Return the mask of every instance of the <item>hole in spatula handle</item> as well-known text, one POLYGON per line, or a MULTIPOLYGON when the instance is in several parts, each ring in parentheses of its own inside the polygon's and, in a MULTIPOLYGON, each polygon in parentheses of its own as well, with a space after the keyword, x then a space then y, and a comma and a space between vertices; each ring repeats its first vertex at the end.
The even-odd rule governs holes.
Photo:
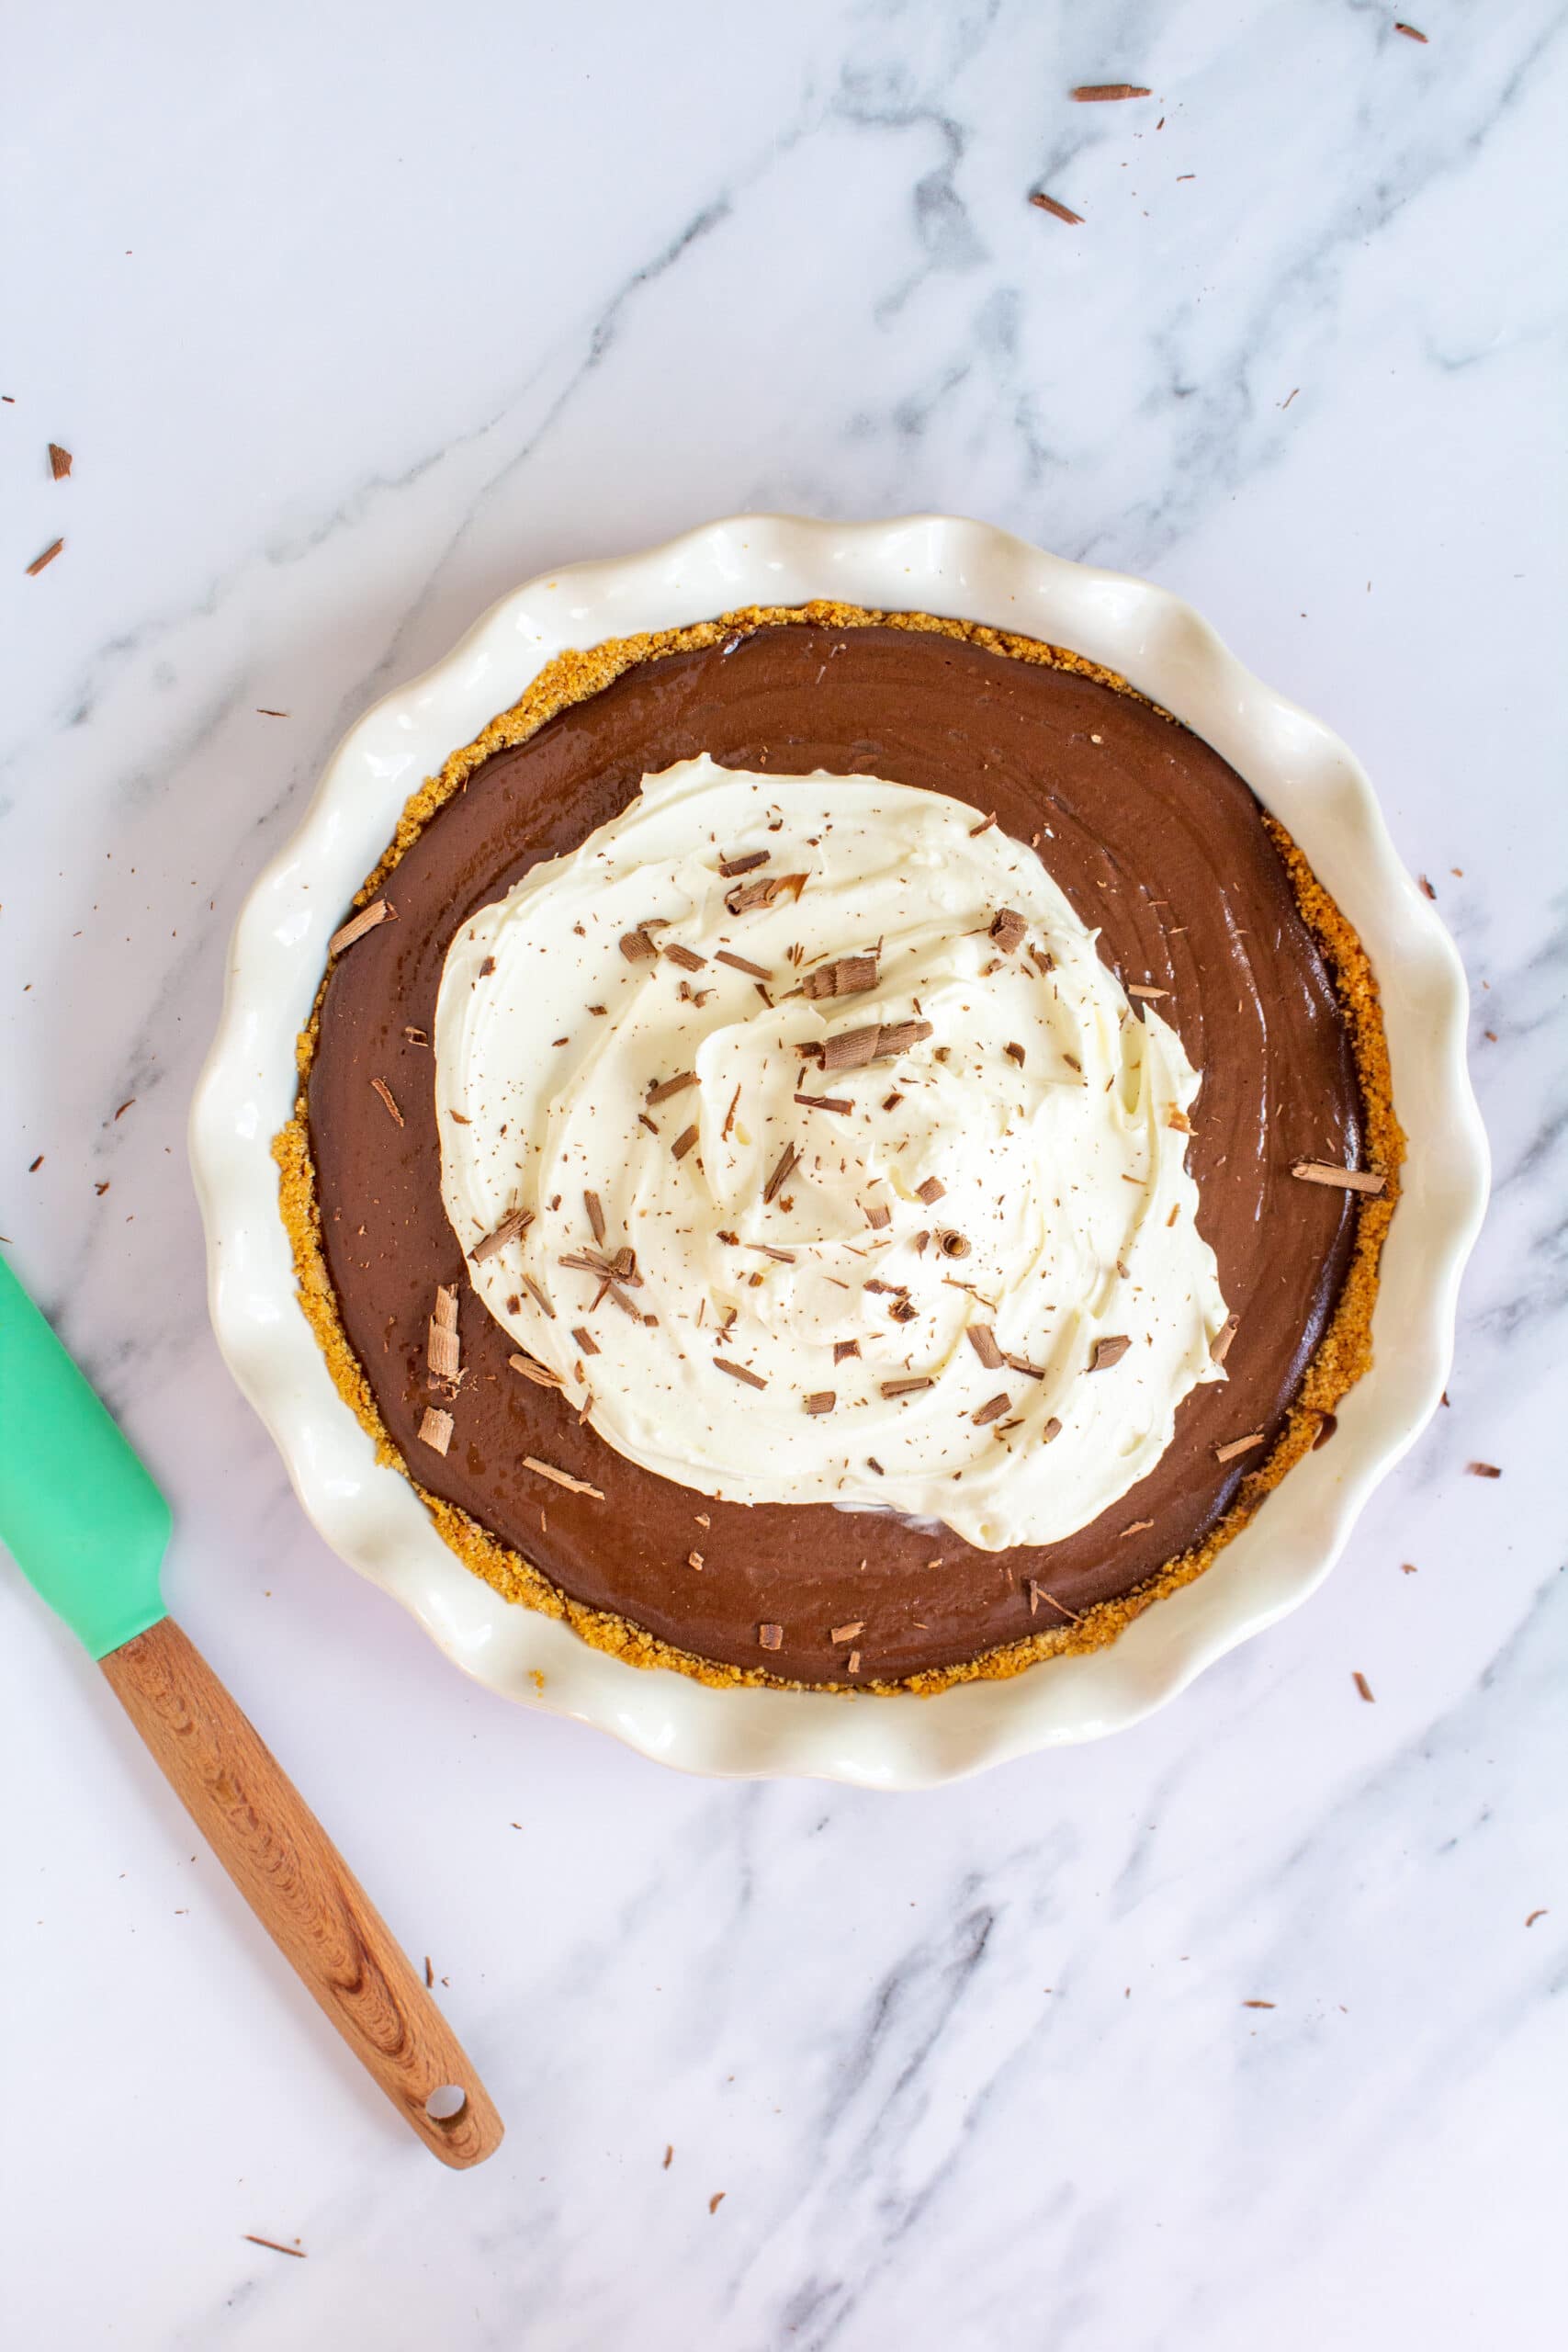
POLYGON ((443 2124, 451 2124, 458 2120, 466 2110, 468 2103, 467 2093, 460 2085, 447 2084, 436 2087, 429 2095, 424 2104, 424 2110, 430 2120, 443 2124))

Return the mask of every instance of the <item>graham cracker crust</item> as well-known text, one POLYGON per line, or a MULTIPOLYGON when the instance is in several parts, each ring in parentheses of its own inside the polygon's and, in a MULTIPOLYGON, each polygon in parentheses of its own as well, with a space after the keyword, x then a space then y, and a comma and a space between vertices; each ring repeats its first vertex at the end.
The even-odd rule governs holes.
MULTIPOLYGON (((716 1687, 753 1685, 833 1692, 931 1695, 960 1682, 1010 1678, 1048 1657, 1103 1648, 1148 1607, 1202 1574, 1299 1460, 1332 1428, 1334 1409, 1371 1363, 1370 1327, 1382 1244, 1397 1199, 1405 1141, 1395 1114, 1378 986, 1362 944, 1283 826, 1265 814, 1304 922, 1325 958, 1344 1013, 1363 1104, 1367 1167, 1387 1179, 1383 1193, 1359 1199, 1352 1259, 1330 1323, 1304 1374, 1280 1437, 1262 1463, 1245 1476, 1231 1507, 1202 1539, 1128 1595, 1094 1606, 1075 1622, 996 1646, 966 1662, 853 1686, 800 1683, 759 1668, 719 1664, 666 1643, 627 1620, 579 1603, 468 1514, 424 1490, 388 1433, 344 1330, 323 1257, 314 1169, 309 1148, 305 1094, 318 1036, 321 992, 296 1046, 299 1084, 294 1115, 274 1140, 281 1212, 292 1246, 299 1302, 340 1395, 375 1442, 378 1458, 409 1480, 447 1546, 505 1598, 567 1623, 583 1640, 639 1668, 669 1668, 716 1687)), ((1178 723, 1122 676, 1063 647, 923 612, 884 612, 820 601, 792 607, 745 607, 684 628, 637 635, 558 655, 517 700, 408 798, 390 844, 355 898, 355 908, 373 898, 431 819, 491 754, 523 742, 559 711, 601 691, 632 666, 712 646, 738 631, 804 622, 841 628, 875 625, 945 635, 1011 658, 1076 673, 1130 695, 1178 723)))

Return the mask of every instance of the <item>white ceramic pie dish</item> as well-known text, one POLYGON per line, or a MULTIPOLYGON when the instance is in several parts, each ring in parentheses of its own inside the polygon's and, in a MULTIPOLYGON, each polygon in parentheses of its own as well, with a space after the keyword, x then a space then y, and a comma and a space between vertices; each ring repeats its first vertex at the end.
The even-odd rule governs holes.
POLYGON ((222 1020, 193 1104, 190 1152, 208 1238, 210 1313, 223 1354, 277 1443, 305 1510, 339 1555, 400 1600, 460 1666, 507 1696, 600 1726, 655 1759, 705 1773, 810 1775, 889 1789, 926 1786, 1043 1747, 1097 1737, 1133 1723, 1179 1691, 1204 1666, 1302 1602, 1329 1572, 1371 1489, 1409 1445, 1438 1401, 1450 1365, 1457 1284, 1485 1206, 1488 1153, 1465 1066, 1466 986, 1457 953, 1433 909, 1398 862, 1369 781, 1342 741, 1244 670, 1191 607, 1148 583, 1065 561, 980 523, 928 515, 856 526, 756 515, 719 521, 640 555, 567 568, 506 595, 438 665, 368 710, 330 760, 303 824, 253 888, 231 943, 222 1020), (1067 646, 1127 677, 1222 752, 1292 834, 1366 945, 1381 984, 1397 1111, 1409 1145, 1372 1322, 1375 1365, 1339 1406, 1336 1442, 1301 1462, 1205 1574, 1145 1611, 1110 1647, 925 1698, 714 1689, 670 1670, 642 1670, 585 1644, 564 1624, 502 1599, 447 1550, 406 1480, 384 1464, 336 1390, 298 1303, 270 1143, 293 1110, 296 1038, 315 998, 331 933, 391 835, 406 797, 564 650, 688 624, 750 605, 794 605, 817 598, 967 618, 1067 646))

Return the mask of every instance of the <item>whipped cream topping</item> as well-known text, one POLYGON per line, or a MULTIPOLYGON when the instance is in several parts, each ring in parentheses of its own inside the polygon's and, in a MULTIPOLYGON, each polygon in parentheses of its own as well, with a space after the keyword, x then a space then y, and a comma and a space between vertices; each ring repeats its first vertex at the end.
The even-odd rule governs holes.
POLYGON ((829 1502, 942 1521, 980 1549, 1053 1542, 1089 1523, 1149 1472, 1171 1441, 1178 1405, 1198 1381, 1224 1377, 1210 1353, 1227 1315, 1184 1155, 1198 1075, 1152 1000, 1132 1004, 1039 856, 946 797, 866 776, 763 777, 697 758, 644 780, 638 798, 570 855, 539 865, 459 931, 445 962, 434 1042, 444 1203, 483 1304, 619 1453, 704 1494, 749 1503, 829 1502))

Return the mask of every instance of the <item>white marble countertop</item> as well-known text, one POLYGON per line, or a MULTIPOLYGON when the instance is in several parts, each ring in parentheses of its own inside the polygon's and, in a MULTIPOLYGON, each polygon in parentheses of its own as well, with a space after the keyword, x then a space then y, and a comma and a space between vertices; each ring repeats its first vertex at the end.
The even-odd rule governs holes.
POLYGON ((436 1982, 511 2127, 490 2166, 444 2175, 357 2075, 190 1834, 92 1668, 12 1575, 0 1575, 8 1689, 6 2304, 16 2342, 160 2352, 334 2346, 958 2352, 1302 2352, 1546 2343, 1544 2252, 1561 2234, 1564 1948, 1562 1457, 1562 297, 1564 17, 1552 0, 1420 0, 1424 46, 1372 5, 898 5, 299 7, 236 11, 66 0, 10 29, 0 579, 0 1224, 11 1259, 108 1396, 176 1506, 167 1593, 436 1982), (849 515, 942 508, 1159 579, 1197 603, 1253 667, 1341 729, 1370 766, 1407 861, 1430 876, 1474 978, 1474 1069, 1496 1157, 1496 1200, 1468 1283, 1450 1404, 1370 1511, 1325 1592, 1136 1732, 920 1798, 688 1781, 474 1687, 314 1538, 210 1340, 183 1129, 237 906, 347 720, 531 572, 750 506, 849 515), (1076 107, 1071 84, 1130 77, 1150 100, 1076 107), (1071 229, 1023 201, 1040 185, 1086 216, 1071 229))

